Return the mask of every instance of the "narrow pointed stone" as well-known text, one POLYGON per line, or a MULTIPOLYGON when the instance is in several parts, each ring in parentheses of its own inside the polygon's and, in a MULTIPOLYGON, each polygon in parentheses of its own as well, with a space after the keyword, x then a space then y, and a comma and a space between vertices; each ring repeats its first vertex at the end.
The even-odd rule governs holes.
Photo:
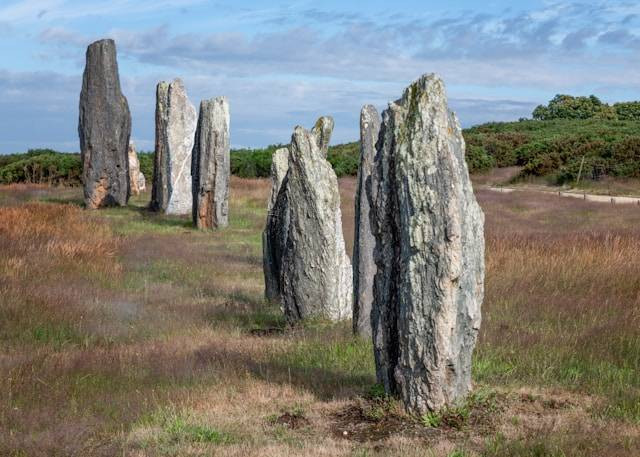
POLYGON ((352 314, 352 271, 349 259, 346 254, 341 222, 340 199, 336 174, 320 149, 316 136, 302 127, 296 127, 292 137, 289 153, 289 164, 285 188, 289 218, 286 245, 282 256, 280 282, 283 306, 286 318, 291 323, 314 317, 336 320, 348 319, 352 314))
POLYGON ((222 228, 228 226, 228 212, 230 165, 230 151, 229 126, 230 122, 229 107, 226 97, 218 97, 213 99, 202 101, 196 130, 192 161, 193 220, 195 226, 201 229, 209 229, 222 228))
POLYGON ((316 122, 314 126, 310 132, 315 136, 318 148, 322 153, 324 157, 327 157, 331 136, 334 128, 334 121, 332 117, 328 116, 321 116, 316 122))
POLYGON ((135 147, 134 143, 130 143, 128 150, 129 175, 131 194, 134 195, 138 195, 146 189, 146 182, 145 178, 143 174, 140 170, 140 166, 135 147))
POLYGON ((286 193, 286 177, 288 170, 289 152, 287 148, 282 148, 273 153, 271 171, 272 187, 267 209, 267 222, 262 236, 263 248, 263 268, 265 280, 265 297, 269 300, 275 302, 280 301, 281 297, 280 288, 280 275, 282 254, 285 246, 288 232, 289 217, 286 193))
POLYGON ((154 164, 154 182, 152 196, 151 208, 169 214, 181 215, 190 213, 193 207, 192 198, 191 168, 192 154, 197 118, 195 107, 189 101, 184 85, 180 79, 176 79, 169 84, 162 82, 158 84, 156 94, 156 154, 154 164))
POLYGON ((105 206, 123 206, 127 204, 130 192, 129 186, 128 149, 131 131, 131 117, 126 97, 122 93, 119 78, 115 42, 109 38, 92 43, 88 48, 79 105, 79 122, 78 127, 83 168, 84 202, 87 209, 94 209, 105 206))
POLYGON ((370 198, 373 228, 376 244, 374 255, 377 270, 374 281, 374 297, 372 311, 373 337, 377 376, 388 393, 399 394, 408 412, 420 414, 456 404, 468 394, 471 388, 471 361, 480 325, 484 278, 484 216, 475 199, 465 160, 465 148, 458 119, 448 109, 443 81, 434 75, 425 75, 408 87, 401 99, 391 104, 383 114, 381 137, 374 165, 370 198))
POLYGON ((367 337, 371 337, 371 309, 373 298, 373 281, 376 270, 375 262, 373 256, 375 245, 375 239, 372 232, 369 200, 367 196, 367 188, 371 188, 371 175, 376 152, 376 146, 380 130, 380 117, 374 106, 366 105, 361 109, 360 124, 360 159, 358 171, 355 201, 355 224, 354 243, 352 260, 353 268, 354 297, 353 302, 353 325, 354 333, 367 337))

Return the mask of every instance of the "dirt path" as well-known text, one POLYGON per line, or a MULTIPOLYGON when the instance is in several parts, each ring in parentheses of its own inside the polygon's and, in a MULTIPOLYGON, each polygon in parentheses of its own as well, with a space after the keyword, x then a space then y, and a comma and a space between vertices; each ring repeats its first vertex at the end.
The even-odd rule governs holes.
POLYGON ((616 204, 629 204, 640 205, 640 197, 616 196, 612 196, 592 194, 582 192, 568 191, 561 191, 547 190, 536 188, 522 187, 524 188, 508 187, 498 187, 486 186, 486 188, 492 191, 503 193, 510 193, 518 191, 525 191, 552 194, 556 194, 560 197, 566 197, 580 199, 593 202, 616 204))

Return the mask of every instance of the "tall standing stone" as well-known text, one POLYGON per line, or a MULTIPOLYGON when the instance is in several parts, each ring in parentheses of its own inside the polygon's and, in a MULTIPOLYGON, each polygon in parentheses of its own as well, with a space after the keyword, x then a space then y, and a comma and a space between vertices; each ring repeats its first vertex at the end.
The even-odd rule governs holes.
POLYGON ((146 181, 144 176, 140 170, 140 166, 135 147, 134 143, 130 143, 128 150, 129 177, 131 194, 138 195, 146 189, 146 181))
POLYGON ((179 78, 170 83, 161 82, 157 85, 156 94, 156 151, 154 163, 154 175, 151 206, 154 210, 176 215, 189 214, 192 209, 192 193, 191 172, 192 154, 197 118, 197 114, 194 106, 190 102, 183 84, 179 78))
POLYGON ((324 157, 327 157, 329 144, 334 127, 334 121, 332 117, 328 116, 321 116, 316 122, 314 126, 310 132, 315 136, 317 145, 324 157))
POLYGON ((371 188, 371 178, 380 128, 380 117, 374 106, 367 105, 362 108, 360 118, 360 160, 357 179, 355 202, 355 227, 353 253, 353 278, 354 288, 353 311, 353 325, 354 333, 364 336, 371 336, 371 309, 373 298, 373 280, 376 270, 373 254, 375 247, 375 239, 372 232, 370 216, 370 206, 366 188, 371 188))
POLYGON ((289 214, 288 233, 281 264, 280 282, 283 306, 286 318, 291 323, 311 317, 318 317, 334 320, 350 318, 352 301, 352 271, 349 259, 346 255, 341 222, 340 200, 337 178, 332 168, 319 147, 316 136, 298 125, 293 133, 289 154, 289 167, 285 189, 289 214))
POLYGON ((375 278, 372 316, 374 349, 378 379, 389 393, 400 394, 408 412, 421 414, 454 404, 462 399, 471 389, 471 360, 481 320, 480 308, 483 297, 484 265, 483 214, 475 199, 465 160, 465 147, 459 123, 455 115, 449 111, 443 82, 434 75, 425 75, 408 87, 401 99, 391 104, 383 114, 381 136, 373 171, 370 198, 373 228, 376 244, 374 255, 377 267, 375 278))
POLYGON ((87 208, 92 209, 107 206, 126 206, 129 196, 128 148, 131 131, 131 119, 127 100, 121 91, 116 54, 115 42, 109 38, 92 43, 88 48, 79 105, 79 132, 81 156, 83 167, 84 199, 87 208))
POLYGON ((267 219, 265 228, 262 235, 263 249, 263 268, 265 280, 265 297, 270 301, 275 302, 281 300, 280 287, 280 281, 281 261, 288 233, 289 219, 286 190, 286 178, 289 167, 289 149, 280 147, 273 155, 271 169, 272 188, 267 208, 267 219))
POLYGON ((228 222, 229 179, 230 175, 229 108, 226 97, 219 97, 202 101, 196 130, 192 161, 193 221, 197 228, 204 229, 210 229, 226 227, 228 222))

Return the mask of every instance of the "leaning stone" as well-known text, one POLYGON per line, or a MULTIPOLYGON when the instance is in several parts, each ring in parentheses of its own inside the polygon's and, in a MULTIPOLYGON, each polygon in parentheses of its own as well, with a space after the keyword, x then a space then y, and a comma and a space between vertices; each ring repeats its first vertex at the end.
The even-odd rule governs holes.
POLYGON ((328 116, 321 116, 316 122, 314 126, 310 132, 315 136, 318 147, 322 153, 324 157, 327 157, 329 144, 334 127, 334 121, 332 117, 328 116))
POLYGON ((183 84, 179 78, 168 84, 162 81, 158 84, 156 94, 156 154, 154 164, 154 178, 151 208, 169 214, 181 215, 190 213, 192 209, 191 156, 193 148, 197 117, 195 107, 190 103, 183 84))
POLYGON ((210 229, 226 227, 228 222, 229 179, 230 175, 229 108, 226 97, 219 97, 202 101, 195 136, 195 142, 193 150, 192 165, 193 218, 195 226, 201 229, 210 229))
POLYGON ((270 301, 279 301, 281 297, 280 290, 280 280, 281 260, 287 237, 289 218, 286 194, 286 186, 285 182, 288 169, 289 152, 287 148, 282 148, 275 151, 272 157, 271 174, 272 186, 267 208, 267 219, 265 228, 262 235, 263 249, 263 268, 265 280, 265 297, 270 301))
POLYGON ((370 207, 366 189, 371 186, 371 176, 376 150, 376 143, 378 139, 380 128, 380 117, 374 106, 367 105, 362 108, 360 118, 360 160, 357 179, 355 202, 355 228, 353 254, 353 278, 354 288, 353 311, 353 325, 354 333, 364 336, 371 337, 371 306, 373 298, 373 280, 376 270, 373 254, 375 246, 375 239, 372 232, 370 216, 370 207))
POLYGON ((283 308, 287 319, 291 324, 306 318, 318 317, 337 321, 350 318, 352 302, 352 272, 349 259, 346 255, 341 222, 340 200, 337 178, 331 166, 320 149, 315 135, 301 127, 296 127, 293 134, 289 154, 289 164, 285 188, 289 218, 287 238, 282 258, 280 280, 283 308))
POLYGON ((401 100, 391 103, 383 115, 381 140, 374 165, 370 198, 373 232, 376 239, 375 258, 377 269, 374 281, 374 295, 372 311, 373 337, 377 376, 388 393, 399 393, 408 412, 421 414, 455 404, 463 399, 471 390, 471 359, 481 321, 481 303, 483 298, 484 256, 483 214, 475 199, 465 160, 465 148, 460 125, 455 115, 449 111, 443 82, 435 75, 426 75, 407 88, 401 100))
POLYGON ((78 127, 83 168, 84 198, 87 209, 93 209, 105 206, 124 206, 128 203, 129 191, 128 149, 131 130, 131 119, 127 100, 121 91, 119 78, 115 42, 109 38, 92 43, 88 48, 79 105, 79 123, 78 127))
POLYGON ((140 171, 140 167, 139 162, 135 148, 135 145, 130 141, 128 152, 129 176, 131 194, 138 195, 145 190, 146 185, 144 175, 140 171))

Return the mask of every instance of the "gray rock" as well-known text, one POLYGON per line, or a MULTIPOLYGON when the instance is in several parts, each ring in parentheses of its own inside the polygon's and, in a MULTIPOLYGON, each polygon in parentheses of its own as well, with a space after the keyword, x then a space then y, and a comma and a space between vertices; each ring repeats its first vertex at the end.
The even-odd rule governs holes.
POLYGON ((272 186, 267 208, 267 219, 265 228, 262 235, 263 249, 263 268, 265 280, 265 297, 269 300, 275 302, 281 300, 280 285, 280 275, 282 254, 285 246, 288 232, 289 217, 286 192, 286 177, 288 170, 289 152, 287 148, 281 148, 276 151, 272 158, 271 172, 272 186))
POLYGON ((350 318, 352 303, 352 271, 349 259, 345 251, 341 220, 340 199, 336 175, 318 145, 316 136, 298 125, 293 133, 289 154, 289 167, 284 187, 286 195, 289 218, 287 239, 282 258, 280 280, 283 307, 287 320, 291 323, 311 317, 318 317, 334 320, 350 318))
POLYGON ((195 226, 201 229, 207 229, 222 228, 228 226, 228 212, 230 164, 229 124, 230 126, 229 107, 226 97, 219 97, 202 101, 195 136, 192 161, 193 218, 195 226))
POLYGON ((156 98, 156 154, 154 164, 154 181, 153 186, 151 208, 155 210, 178 215, 191 213, 192 208, 191 157, 193 148, 197 117, 195 107, 190 103, 183 84, 179 78, 168 84, 162 81, 157 85, 156 98))
POLYGON ((144 176, 140 170, 139 162, 134 144, 130 142, 128 150, 129 177, 131 194, 138 195, 146 189, 146 181, 144 176))
POLYGON ((129 196, 128 148, 131 131, 131 119, 127 100, 121 91, 119 78, 115 44, 113 40, 108 39, 95 42, 88 46, 79 105, 79 123, 78 127, 83 168, 84 198, 87 209, 93 209, 105 206, 123 206, 127 204, 129 196))
POLYGON ((316 122, 314 126, 310 132, 315 136, 318 147, 322 153, 324 157, 327 157, 329 144, 334 127, 334 121, 332 117, 328 116, 321 116, 316 122))
POLYGON ((371 337, 371 309, 373 298, 373 280, 376 270, 373 254, 375 247, 375 239, 372 232, 370 216, 370 206, 367 194, 367 187, 371 188, 371 177, 380 127, 380 117, 374 106, 367 105, 362 108, 360 118, 360 160, 357 179, 355 202, 355 226, 353 256, 353 271, 354 295, 353 302, 353 325, 354 333, 364 336, 371 337))
POLYGON ((421 414, 455 404, 465 397, 471 389, 471 360, 481 320, 484 274, 484 216, 475 199, 465 160, 465 147, 457 117, 449 111, 443 82, 434 75, 425 75, 406 89, 402 99, 390 104, 384 113, 379 146, 374 164, 370 197, 373 232, 376 239, 375 258, 377 270, 374 280, 374 296, 372 314, 374 349, 378 379, 389 393, 399 393, 408 412, 421 414))

